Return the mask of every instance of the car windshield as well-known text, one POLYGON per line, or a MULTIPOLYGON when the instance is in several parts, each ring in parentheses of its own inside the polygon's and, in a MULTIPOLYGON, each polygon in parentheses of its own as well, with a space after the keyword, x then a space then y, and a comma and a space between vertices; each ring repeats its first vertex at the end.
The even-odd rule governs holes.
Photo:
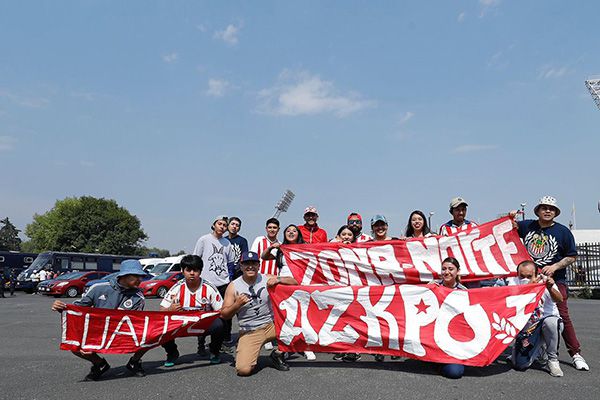
POLYGON ((172 264, 173 263, 160 263, 156 265, 151 271, 152 274, 158 275, 162 274, 167 271, 172 264))
POLYGON ((31 265, 27 268, 26 273, 30 274, 34 272, 38 272, 42 267, 46 266, 51 259, 52 258, 51 254, 45 253, 46 254, 42 254, 38 255, 31 265))
POLYGON ((65 280, 76 279, 82 276, 84 274, 81 272, 70 272, 72 273, 68 273, 61 275, 56 278, 58 280, 65 280))
POLYGON ((159 275, 152 278, 151 280, 164 280, 168 279, 173 276, 175 275, 169 272, 167 273, 163 273, 159 275))

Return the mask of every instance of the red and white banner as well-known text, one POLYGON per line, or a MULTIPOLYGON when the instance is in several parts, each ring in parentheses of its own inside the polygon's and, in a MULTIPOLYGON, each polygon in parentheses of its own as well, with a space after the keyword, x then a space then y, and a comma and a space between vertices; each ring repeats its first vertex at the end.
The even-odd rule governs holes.
POLYGON ((60 346, 61 350, 80 350, 88 352, 109 353, 132 353, 140 349, 156 347, 176 337, 202 335, 219 315, 219 312, 163 312, 129 311, 68 305, 66 310, 62 311, 62 338, 60 346))
POLYGON ((285 245, 281 247, 291 272, 300 285, 324 284, 328 285, 357 286, 386 285, 408 283, 425 283, 439 277, 442 260, 449 256, 455 257, 460 263, 460 274, 465 280, 507 276, 515 275, 517 263, 531 259, 509 217, 504 217, 449 236, 432 236, 427 238, 359 243, 352 244, 332 243, 285 245))
POLYGON ((456 363, 473 366, 487 366, 496 359, 524 326, 535 309, 545 289, 543 284, 500 287, 465 290, 452 290, 436 284, 422 285, 406 285, 343 287, 305 287, 278 285, 269 290, 273 306, 280 350, 294 352, 309 350, 319 352, 375 353, 400 356, 441 363, 456 363))

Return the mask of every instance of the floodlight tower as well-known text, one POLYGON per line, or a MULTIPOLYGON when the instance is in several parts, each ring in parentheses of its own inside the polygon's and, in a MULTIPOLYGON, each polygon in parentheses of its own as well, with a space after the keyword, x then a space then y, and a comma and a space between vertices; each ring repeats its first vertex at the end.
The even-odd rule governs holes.
POLYGON ((283 195, 282 197, 275 206, 276 211, 275 212, 273 216, 273 218, 279 218, 282 212, 287 212, 288 209, 292 202, 295 197, 295 194, 290 190, 286 190, 283 195))
POLYGON ((600 78, 592 78, 585 81, 586 86, 595 102, 598 108, 600 109, 600 78))

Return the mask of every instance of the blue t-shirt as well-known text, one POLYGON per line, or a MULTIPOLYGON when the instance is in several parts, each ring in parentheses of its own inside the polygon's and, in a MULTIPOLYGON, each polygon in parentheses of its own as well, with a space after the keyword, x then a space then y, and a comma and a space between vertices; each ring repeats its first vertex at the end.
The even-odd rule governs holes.
MULTIPOLYGON (((578 255, 574 238, 570 230, 564 225, 554 222, 554 224, 546 228, 541 228, 537 220, 518 221, 518 227, 519 235, 523 240, 528 252, 538 267, 542 267, 553 264, 568 256, 573 257, 578 255)), ((555 272, 553 277, 555 281, 564 282, 566 279, 566 269, 560 269, 555 272)))
POLYGON ((239 265, 242 253, 248 251, 248 244, 247 239, 239 235, 234 238, 227 237, 227 238, 231 244, 232 250, 233 256, 234 254, 233 261, 233 270, 229 272, 232 279, 236 272, 240 271, 239 265))

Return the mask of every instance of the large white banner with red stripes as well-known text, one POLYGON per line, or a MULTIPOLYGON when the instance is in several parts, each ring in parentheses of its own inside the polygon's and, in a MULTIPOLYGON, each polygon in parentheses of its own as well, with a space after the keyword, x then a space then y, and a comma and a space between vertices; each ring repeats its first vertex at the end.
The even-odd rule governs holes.
POLYGON ((67 350, 106 353, 132 353, 140 349, 155 347, 180 336, 196 336, 204 334, 215 319, 219 316, 219 312, 176 312, 128 311, 68 305, 66 310, 62 311, 62 338, 60 346, 61 350, 67 350))
POLYGON ((300 285, 324 284, 329 285, 385 285, 407 283, 425 283, 439 277, 442 260, 448 256, 454 256, 461 264, 460 275, 466 279, 481 279, 514 275, 517 266, 521 261, 531 259, 509 217, 504 217, 449 236, 437 236, 415 239, 371 242, 351 244, 329 243, 290 245, 280 246, 293 275, 300 285))
POLYGON ((280 350, 294 352, 302 351, 372 353, 394 355, 442 363, 457 363, 473 366, 486 366, 496 359, 524 326, 535 309, 545 289, 543 284, 462 290, 452 290, 436 284, 424 285, 407 285, 347 287, 316 286, 308 287, 278 285, 270 290, 280 350))

